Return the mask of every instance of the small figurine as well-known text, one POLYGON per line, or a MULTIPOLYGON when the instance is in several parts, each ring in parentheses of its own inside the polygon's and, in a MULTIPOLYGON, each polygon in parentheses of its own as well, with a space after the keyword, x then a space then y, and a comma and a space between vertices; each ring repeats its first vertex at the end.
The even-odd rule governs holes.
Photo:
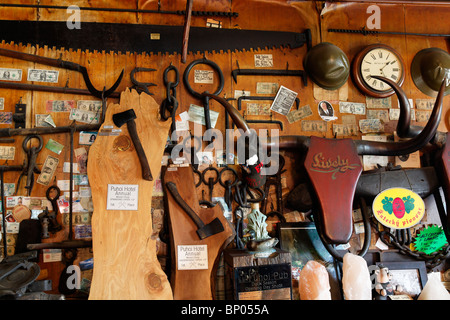
POLYGON ((274 249, 278 242, 278 239, 270 237, 267 231, 267 223, 264 221, 268 218, 259 211, 259 203, 252 203, 252 212, 247 216, 248 222, 247 226, 246 231, 243 237, 249 239, 246 243, 248 251, 253 254, 257 257, 267 257, 277 250, 274 249))
POLYGON ((375 270, 376 280, 375 290, 377 294, 376 300, 386 300, 387 296, 394 295, 398 292, 402 290, 402 287, 398 285, 394 287, 391 282, 392 276, 388 268, 381 264, 378 265, 379 269, 375 270))

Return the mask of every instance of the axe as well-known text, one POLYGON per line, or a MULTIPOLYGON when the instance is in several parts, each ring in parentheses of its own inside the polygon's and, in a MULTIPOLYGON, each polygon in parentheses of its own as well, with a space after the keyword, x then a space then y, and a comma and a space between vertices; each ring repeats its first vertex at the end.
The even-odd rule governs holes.
POLYGON ((217 217, 208 224, 206 226, 201 219, 188 205, 181 197, 178 191, 175 183, 171 182, 167 182, 166 185, 167 188, 176 201, 194 222, 198 228, 196 232, 200 239, 202 240, 208 237, 224 231, 224 228, 221 222, 217 217))
POLYGON ((133 109, 130 109, 123 112, 117 113, 112 116, 112 119, 115 125, 119 128, 126 123, 129 134, 134 145, 141 165, 142 171, 143 179, 150 181, 154 180, 153 179, 148 161, 136 130, 136 125, 134 119, 136 119, 136 115, 133 109))

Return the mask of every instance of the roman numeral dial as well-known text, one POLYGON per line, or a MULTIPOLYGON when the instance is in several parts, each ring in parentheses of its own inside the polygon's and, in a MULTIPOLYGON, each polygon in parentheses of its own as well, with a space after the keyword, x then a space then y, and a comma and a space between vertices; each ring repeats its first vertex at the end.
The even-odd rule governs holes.
POLYGON ((404 79, 404 64, 400 55, 391 47, 381 44, 376 44, 368 46, 358 53, 353 62, 352 69, 352 73, 355 84, 364 94, 374 97, 380 98, 389 96, 393 94, 393 90, 389 85, 382 81, 374 78, 371 76, 379 76, 387 78, 401 85, 404 79))

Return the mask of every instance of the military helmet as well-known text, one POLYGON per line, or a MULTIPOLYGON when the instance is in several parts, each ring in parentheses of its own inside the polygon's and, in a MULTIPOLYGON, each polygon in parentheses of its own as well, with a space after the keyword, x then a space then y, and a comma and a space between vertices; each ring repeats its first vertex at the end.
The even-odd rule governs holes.
MULTIPOLYGON (((450 57, 449 53, 439 48, 428 48, 420 51, 415 55, 411 64, 411 76, 417 88, 425 94, 432 97, 436 96, 446 73, 448 78, 447 80, 450 81, 450 57)), ((447 86, 444 93, 446 95, 450 93, 450 86, 447 82, 447 86)))
POLYGON ((310 49, 306 55, 303 62, 304 68, 308 75, 311 77, 312 81, 322 88, 330 90, 335 90, 344 85, 348 78, 350 70, 349 65, 349 61, 345 53, 337 46, 331 43, 323 42, 310 49))

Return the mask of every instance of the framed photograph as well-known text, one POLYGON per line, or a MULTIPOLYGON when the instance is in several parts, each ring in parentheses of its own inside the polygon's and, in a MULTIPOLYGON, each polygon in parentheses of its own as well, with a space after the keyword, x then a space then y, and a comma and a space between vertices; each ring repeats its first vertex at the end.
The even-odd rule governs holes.
POLYGON ((377 266, 383 265, 389 269, 389 273, 392 275, 391 284, 395 287, 399 285, 401 286, 400 294, 405 294, 409 296, 414 299, 417 298, 423 289, 427 281, 427 273, 425 263, 424 261, 409 261, 407 262, 376 262, 377 266))
POLYGON ((311 260, 317 261, 325 266, 329 275, 331 296, 333 300, 340 300, 342 297, 339 282, 339 273, 337 263, 324 246, 313 222, 288 222, 286 223, 280 223, 278 229, 278 238, 280 242, 280 248, 291 253, 292 265, 293 293, 293 299, 299 299, 298 286, 300 272, 307 262, 311 260))

